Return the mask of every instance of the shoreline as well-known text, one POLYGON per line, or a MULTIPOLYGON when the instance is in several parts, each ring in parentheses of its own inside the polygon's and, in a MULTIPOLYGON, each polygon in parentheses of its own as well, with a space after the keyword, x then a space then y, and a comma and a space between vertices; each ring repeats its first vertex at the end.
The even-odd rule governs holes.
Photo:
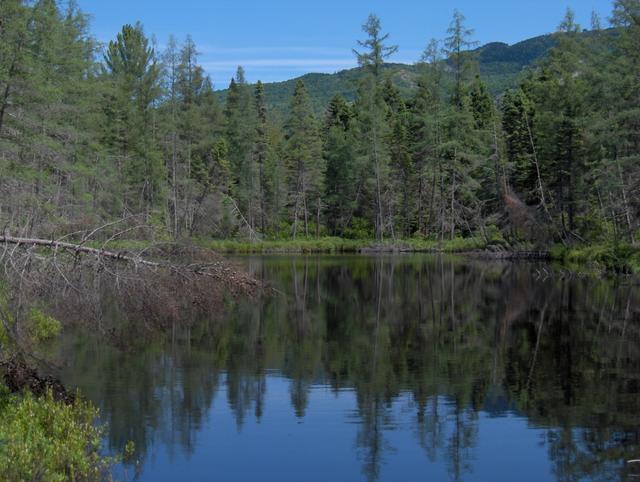
MULTIPOLYGON (((426 253, 456 255, 491 260, 528 260, 555 263, 572 271, 593 273, 602 275, 609 274, 640 275, 640 247, 627 244, 608 244, 602 243, 570 246, 555 245, 546 247, 538 247, 530 245, 511 246, 502 239, 487 242, 481 238, 459 238, 440 242, 432 240, 414 239, 398 240, 382 243, 368 239, 348 239, 329 237, 322 238, 302 238, 294 240, 263 240, 253 241, 238 239, 217 240, 197 238, 178 241, 174 244, 185 243, 212 250, 222 255, 247 254, 360 254, 426 253)), ((110 243, 110 248, 119 251, 143 251, 153 243, 141 240, 123 240, 110 243)))

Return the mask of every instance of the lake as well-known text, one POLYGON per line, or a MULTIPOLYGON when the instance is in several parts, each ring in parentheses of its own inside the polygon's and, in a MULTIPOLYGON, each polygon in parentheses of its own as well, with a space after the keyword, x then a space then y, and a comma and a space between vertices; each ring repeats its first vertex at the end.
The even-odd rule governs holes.
MULTIPOLYGON (((621 480, 640 471, 626 460, 640 458, 640 288, 629 279, 598 279, 552 274, 545 265, 410 254, 359 256, 245 256, 235 260, 272 287, 274 294, 236 303, 227 299, 226 309, 211 319, 200 319, 185 310, 184 321, 159 334, 122 327, 112 343, 90 330, 67 333, 59 347, 65 384, 76 386, 101 409, 102 419, 110 427, 104 447, 112 453, 121 451, 128 440, 135 442, 135 460, 118 467, 118 477, 143 481, 396 481, 459 480, 472 481, 621 480)), ((120 316, 105 311, 104 320, 120 316)))

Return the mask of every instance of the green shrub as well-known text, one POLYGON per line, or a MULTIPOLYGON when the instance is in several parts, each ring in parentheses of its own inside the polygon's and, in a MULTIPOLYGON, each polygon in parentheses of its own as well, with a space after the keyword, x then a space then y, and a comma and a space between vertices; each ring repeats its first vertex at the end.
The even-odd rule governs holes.
POLYGON ((18 395, 9 394, 3 386, 0 390, 0 479, 16 482, 38 480, 54 482, 71 481, 92 481, 105 480, 114 460, 100 455, 100 451, 103 429, 95 424, 98 412, 90 403, 79 400, 70 406, 54 400, 50 392, 40 398, 36 398, 30 394, 18 395))
POLYGON ((48 316, 38 309, 34 308, 30 310, 28 320, 28 328, 30 336, 36 341, 44 341, 56 337, 60 334, 62 327, 60 321, 52 317, 48 316))
POLYGON ((373 227, 369 221, 363 218, 358 217, 354 217, 351 221, 350 225, 345 229, 343 234, 344 238, 355 240, 362 239, 370 239, 374 237, 374 231, 373 227))

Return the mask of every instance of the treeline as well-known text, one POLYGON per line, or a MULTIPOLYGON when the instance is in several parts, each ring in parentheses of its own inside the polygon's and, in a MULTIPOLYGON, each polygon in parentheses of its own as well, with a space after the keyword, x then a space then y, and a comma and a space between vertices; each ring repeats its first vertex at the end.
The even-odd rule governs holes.
POLYGON ((398 239, 417 236, 434 239, 474 236, 540 243, 616 241, 634 243, 638 235, 640 168, 640 0, 615 0, 611 22, 614 30, 604 30, 594 14, 589 36, 583 36, 570 9, 558 28, 556 48, 524 75, 519 88, 492 99, 470 50, 475 42, 462 14, 456 11, 444 41, 431 40, 420 62, 420 79, 409 97, 397 88, 381 67, 398 48, 390 44, 377 16, 371 15, 363 27, 365 35, 354 52, 364 73, 354 103, 335 95, 323 116, 315 116, 303 81, 297 85, 285 120, 267 111, 263 84, 249 85, 241 67, 232 79, 224 103, 220 103, 210 78, 198 62, 197 47, 189 36, 181 45, 172 38, 161 52, 139 25, 125 25, 115 39, 102 48, 89 34, 86 16, 71 2, 64 10, 53 0, 4 0, 0 7, 0 220, 7 229, 46 236, 69 232, 137 213, 165 237, 276 238, 329 235, 356 238, 398 239))

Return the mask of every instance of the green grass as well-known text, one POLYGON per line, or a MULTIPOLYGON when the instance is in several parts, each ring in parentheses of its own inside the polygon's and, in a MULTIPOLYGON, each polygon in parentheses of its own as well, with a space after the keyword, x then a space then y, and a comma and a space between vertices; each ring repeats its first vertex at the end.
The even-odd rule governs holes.
POLYGON ((224 253, 353 253, 361 251, 389 251, 460 252, 485 248, 485 242, 479 238, 459 238, 442 242, 423 239, 389 240, 382 243, 369 239, 361 239, 357 240, 332 237, 323 237, 321 238, 303 238, 283 240, 262 240, 253 242, 244 240, 199 240, 195 243, 201 246, 224 253))
POLYGON ((105 249, 109 251, 122 252, 135 252, 144 250, 153 244, 152 242, 143 240, 121 239, 111 241, 105 246, 103 242, 95 241, 90 241, 84 244, 85 246, 98 249, 105 249))
MULTIPOLYGON (((460 253, 484 249, 488 246, 482 237, 455 238, 451 240, 438 241, 431 239, 415 238, 379 241, 372 239, 350 239, 334 237, 292 239, 266 239, 255 241, 244 239, 196 239, 191 241, 196 245, 226 254, 298 253, 350 253, 380 251, 389 251, 460 253)), ((552 260, 576 271, 640 274, 640 247, 624 244, 603 244, 569 247, 559 245, 553 246, 550 251, 552 260)), ((147 241, 127 240, 119 240, 110 243, 106 248, 115 251, 140 251, 151 244, 147 241)))
POLYGON ((557 261, 570 268, 585 268, 590 271, 615 273, 634 274, 640 274, 640 247, 627 244, 619 244, 605 243, 574 247, 554 246, 551 251, 551 255, 553 260, 557 261))

